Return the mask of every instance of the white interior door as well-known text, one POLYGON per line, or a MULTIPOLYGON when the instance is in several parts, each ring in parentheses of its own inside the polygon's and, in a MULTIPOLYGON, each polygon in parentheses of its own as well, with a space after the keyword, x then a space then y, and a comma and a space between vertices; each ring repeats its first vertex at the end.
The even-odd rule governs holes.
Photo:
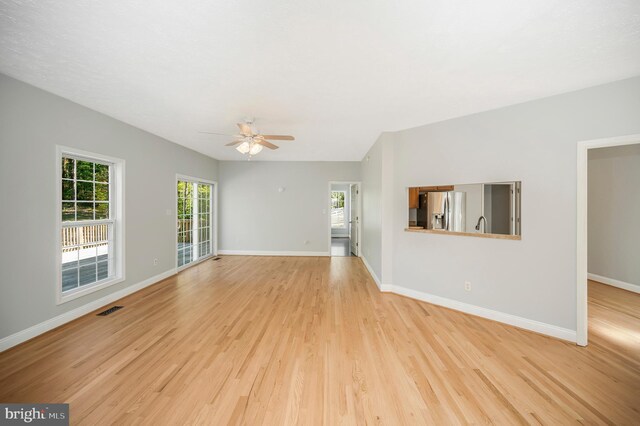
POLYGON ((357 236, 359 219, 357 210, 358 208, 358 199, 359 193, 357 184, 350 185, 350 233, 350 247, 351 252, 358 257, 358 234, 357 236))

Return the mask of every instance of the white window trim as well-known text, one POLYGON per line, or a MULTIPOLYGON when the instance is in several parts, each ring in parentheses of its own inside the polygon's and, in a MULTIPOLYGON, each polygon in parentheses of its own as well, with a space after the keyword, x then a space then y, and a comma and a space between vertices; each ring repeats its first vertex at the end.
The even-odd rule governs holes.
POLYGON ((125 160, 85 151, 56 144, 56 163, 55 167, 56 173, 55 183, 56 187, 56 206, 55 210, 56 218, 56 234, 55 238, 56 246, 56 304, 59 305, 95 292, 121 282, 125 280, 125 249, 124 240, 125 232, 124 205, 125 195, 124 191, 125 173, 125 160), (115 195, 110 201, 110 207, 114 223, 114 274, 111 278, 103 280, 62 293, 62 265, 61 234, 63 226, 62 218, 62 172, 61 163, 63 155, 67 155, 77 158, 84 158, 90 161, 101 161, 113 164, 111 171, 112 188, 115 195))
MULTIPOLYGON (((330 227, 331 229, 342 230, 348 229, 346 217, 346 213, 344 209, 346 209, 347 201, 347 191, 343 190, 333 190, 332 188, 331 193, 338 192, 344 193, 344 200, 343 213, 344 219, 343 223, 344 222, 342 227, 333 227, 331 223, 330 222, 330 227)), ((330 209, 333 210, 333 204, 330 209)))
POLYGON ((211 198, 211 202, 213 205, 211 209, 211 226, 213 229, 211 235, 211 241, 210 254, 204 257, 186 264, 179 267, 177 258, 178 242, 177 228, 174 228, 174 235, 175 239, 174 246, 174 253, 175 267, 178 272, 207 260, 218 255, 218 182, 181 174, 177 174, 173 188, 174 192, 174 206, 175 212, 174 219, 174 227, 178 222, 178 208, 177 210, 178 200, 177 187, 178 181, 185 181, 199 183, 208 184, 213 186, 213 193, 211 198))

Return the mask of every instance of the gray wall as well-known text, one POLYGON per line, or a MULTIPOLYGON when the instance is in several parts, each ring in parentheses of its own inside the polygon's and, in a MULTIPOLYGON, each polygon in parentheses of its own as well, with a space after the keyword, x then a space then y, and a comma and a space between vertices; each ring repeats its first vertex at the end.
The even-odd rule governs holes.
POLYGON ((0 189, 1 193, 0 220, 4 245, 0 259, 0 339, 111 293, 159 274, 175 267, 175 174, 180 173, 212 180, 217 180, 217 161, 69 101, 0 74, 0 189), (56 195, 56 144, 120 158, 126 161, 125 215, 126 225, 125 249, 126 281, 58 306, 56 300, 55 232, 57 219, 55 215, 56 195), (159 258, 159 265, 153 266, 153 258, 159 258))
MULTIPOLYGON (((362 203, 363 201, 362 242, 363 247, 362 255, 367 262, 382 285, 393 283, 392 255, 393 235, 390 224, 393 218, 394 208, 391 202, 393 187, 393 176, 394 144, 396 140, 396 133, 390 132, 383 132, 365 156, 361 164, 363 180, 362 203)), ((408 205, 408 191, 405 187, 405 205, 408 205)), ((404 216, 406 226, 407 211, 404 216)))
MULTIPOLYGON (((376 202, 365 203, 365 246, 371 254, 364 253, 374 269, 392 259, 392 280, 387 283, 574 330, 576 325, 576 142, 584 140, 640 133, 640 77, 398 132, 391 136, 393 167, 390 196, 380 191, 380 160, 362 161, 363 171, 375 165, 378 170, 363 172, 363 201, 370 197, 376 202), (444 185, 455 183, 518 181, 522 181, 522 241, 515 241, 404 232, 407 218, 407 187, 423 185, 444 185), (366 222, 367 217, 377 218, 376 208, 392 204, 394 211, 390 218, 366 222), (391 251, 381 244, 381 259, 376 259, 377 243, 385 232, 391 232, 391 251), (464 280, 472 281, 472 292, 464 291, 464 280)), ((372 154, 382 147, 373 146, 372 154)))
POLYGON ((589 273, 635 285, 640 292, 640 144, 589 150, 588 171, 588 267, 589 273))
POLYGON ((219 211, 221 227, 219 233, 219 251, 301 252, 329 253, 329 216, 330 212, 329 181, 360 181, 360 162, 269 162, 247 161, 220 161, 220 174, 219 211), (279 188, 284 188, 284 192, 278 192, 279 188))
POLYGON ((362 199, 362 219, 361 224, 362 234, 361 238, 362 250, 361 255, 368 263, 377 277, 381 279, 382 259, 382 219, 381 215, 382 191, 382 145, 384 141, 379 139, 372 147, 365 156, 361 164, 362 182, 362 189, 361 193, 362 199))

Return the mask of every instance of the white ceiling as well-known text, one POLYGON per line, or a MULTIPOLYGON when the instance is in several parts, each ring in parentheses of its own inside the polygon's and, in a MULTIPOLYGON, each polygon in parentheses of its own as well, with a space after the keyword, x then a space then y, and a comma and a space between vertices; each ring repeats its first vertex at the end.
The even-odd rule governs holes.
POLYGON ((0 71, 24 81, 218 159, 243 159, 239 152, 223 146, 229 138, 198 134, 200 130, 235 133, 235 123, 247 116, 256 117, 258 129, 264 133, 294 134, 297 141, 280 143, 281 150, 261 153, 255 160, 360 160, 381 132, 397 130, 620 79, 640 74, 640 0, 463 0, 347 0, 93 0, 0 0, 0 71))

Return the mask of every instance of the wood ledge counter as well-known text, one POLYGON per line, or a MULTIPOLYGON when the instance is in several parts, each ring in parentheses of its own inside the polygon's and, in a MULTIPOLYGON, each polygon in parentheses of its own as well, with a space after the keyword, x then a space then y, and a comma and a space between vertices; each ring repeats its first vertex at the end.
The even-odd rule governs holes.
POLYGON ((458 232, 454 232, 439 230, 428 229, 416 227, 409 227, 405 228, 405 232, 427 233, 434 234, 477 237, 482 238, 502 239, 511 240, 521 240, 521 236, 519 235, 488 234, 480 233, 458 232))

